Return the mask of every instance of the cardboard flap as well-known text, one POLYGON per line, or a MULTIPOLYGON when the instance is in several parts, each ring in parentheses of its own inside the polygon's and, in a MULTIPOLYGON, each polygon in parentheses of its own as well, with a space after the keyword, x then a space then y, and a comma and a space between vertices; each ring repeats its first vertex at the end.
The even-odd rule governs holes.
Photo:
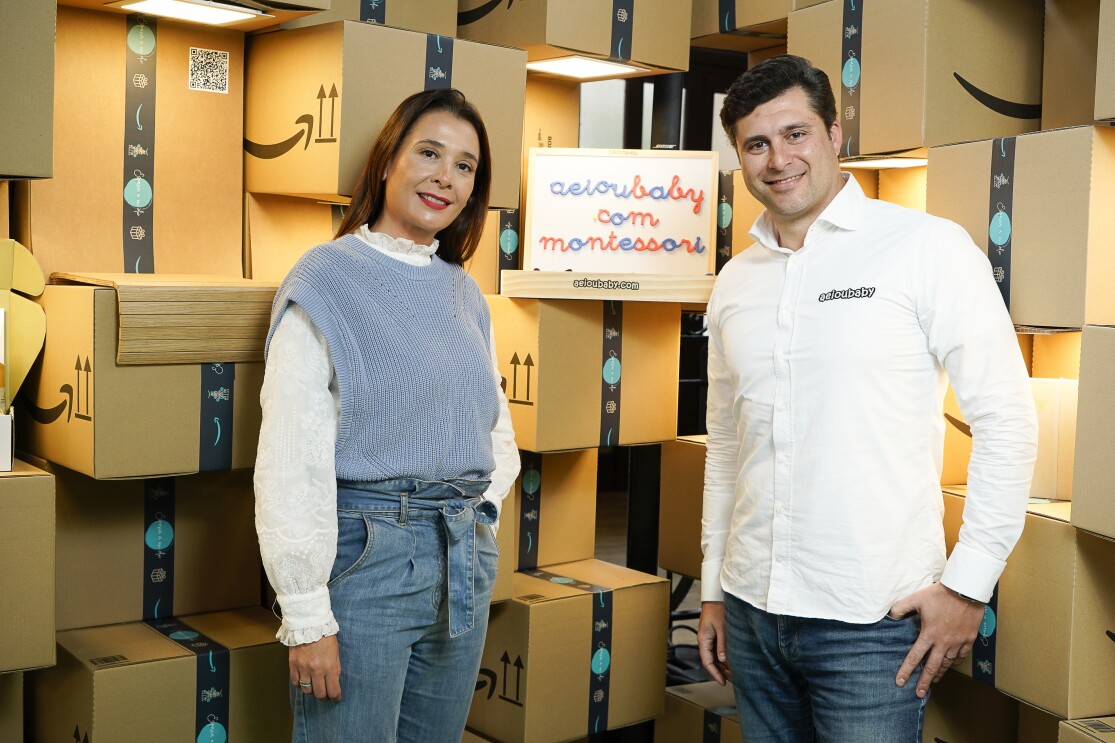
POLYGON ((25 295, 33 297, 41 295, 44 288, 44 278, 40 267, 28 249, 14 239, 0 240, 0 288, 15 291, 25 295))
POLYGON ((195 364, 214 362, 244 362, 261 361, 274 295, 279 283, 213 275, 76 273, 51 274, 51 283, 100 286, 114 289, 117 295, 119 336, 116 363, 121 365, 195 364))
POLYGON ((9 294, 9 341, 7 369, 8 375, 9 399, 14 399, 35 361, 39 356, 44 345, 46 332, 46 314, 40 305, 18 294, 9 294))

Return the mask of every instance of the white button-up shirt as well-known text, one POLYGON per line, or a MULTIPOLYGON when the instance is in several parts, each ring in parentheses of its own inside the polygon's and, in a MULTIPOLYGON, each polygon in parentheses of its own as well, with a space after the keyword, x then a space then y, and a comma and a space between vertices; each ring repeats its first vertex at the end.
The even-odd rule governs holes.
POLYGON ((864 623, 879 621, 895 601, 938 580, 964 595, 987 600, 1021 531, 1036 452, 1037 423, 1026 371, 1012 325, 986 258, 962 228, 948 221, 866 197, 854 179, 850 179, 809 229, 803 247, 794 252, 779 246, 768 214, 761 215, 750 234, 758 242, 731 260, 720 273, 708 305, 709 350, 708 441, 704 495, 702 599, 722 601, 724 590, 770 613, 864 623), (974 437, 966 505, 959 541, 946 567, 939 482, 942 462, 946 373, 974 437))

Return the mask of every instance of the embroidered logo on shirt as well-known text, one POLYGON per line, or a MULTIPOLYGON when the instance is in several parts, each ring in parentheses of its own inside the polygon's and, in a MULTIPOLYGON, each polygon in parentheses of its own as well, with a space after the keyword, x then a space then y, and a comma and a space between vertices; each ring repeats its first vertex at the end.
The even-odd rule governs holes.
POLYGON ((876 287, 862 287, 857 289, 831 290, 820 295, 818 301, 823 302, 840 299, 865 298, 871 298, 876 291, 876 287))

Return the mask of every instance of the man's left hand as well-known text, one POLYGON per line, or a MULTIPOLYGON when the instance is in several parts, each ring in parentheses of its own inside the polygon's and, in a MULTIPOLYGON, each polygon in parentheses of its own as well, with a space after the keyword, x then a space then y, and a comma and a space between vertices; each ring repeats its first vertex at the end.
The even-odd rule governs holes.
POLYGON ((970 652, 984 614, 984 605, 967 599, 939 583, 935 583, 895 603, 890 611, 891 617, 901 617, 916 611, 922 620, 919 636, 897 672, 896 683, 900 687, 905 685, 919 664, 924 660, 924 666, 917 683, 916 693, 919 698, 925 698, 930 684, 940 680, 951 665, 965 658, 970 652))

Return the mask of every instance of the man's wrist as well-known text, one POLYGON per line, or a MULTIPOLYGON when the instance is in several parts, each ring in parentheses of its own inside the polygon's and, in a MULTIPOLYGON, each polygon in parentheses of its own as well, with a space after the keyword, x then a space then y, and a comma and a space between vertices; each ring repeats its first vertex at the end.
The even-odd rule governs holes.
POLYGON ((942 584, 943 587, 951 594, 963 600, 973 604, 985 605, 985 601, 968 596, 942 584))

